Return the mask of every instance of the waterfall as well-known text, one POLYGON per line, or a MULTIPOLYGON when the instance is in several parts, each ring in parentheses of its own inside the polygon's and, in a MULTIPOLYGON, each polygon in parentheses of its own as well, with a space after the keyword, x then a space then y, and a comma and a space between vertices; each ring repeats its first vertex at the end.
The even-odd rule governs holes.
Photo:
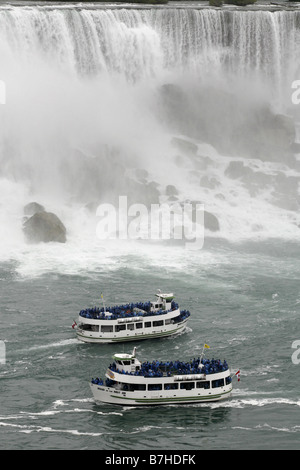
POLYGON ((1 11, 1 27, 0 34, 1 54, 8 57, 13 62, 28 62, 32 64, 38 60, 53 65, 67 74, 93 75, 118 73, 130 80, 159 75, 164 70, 191 70, 200 76, 207 67, 215 67, 218 72, 225 67, 233 73, 248 76, 256 72, 275 81, 275 85, 288 75, 293 76, 297 73, 300 42, 299 30, 300 24, 300 11, 249 11, 198 9, 109 9, 26 7, 12 7, 1 11))
POLYGON ((265 143, 270 128, 263 129, 264 123, 279 114, 292 114, 297 121, 299 110, 291 106, 291 83, 300 77, 300 10, 281 11, 196 8, 133 8, 62 5, 53 6, 1 6, 0 11, 0 79, 6 83, 6 104, 0 107, 0 185, 2 190, 1 219, 9 239, 25 203, 35 198, 55 208, 64 208, 64 215, 75 202, 80 207, 112 199, 129 191, 133 201, 140 202, 163 195, 167 185, 175 185, 182 200, 200 200, 218 216, 225 236, 258 232, 277 234, 279 218, 291 237, 297 229, 298 179, 297 160, 283 149, 275 159, 265 143), (146 183, 136 177, 136 170, 145 170, 146 183))

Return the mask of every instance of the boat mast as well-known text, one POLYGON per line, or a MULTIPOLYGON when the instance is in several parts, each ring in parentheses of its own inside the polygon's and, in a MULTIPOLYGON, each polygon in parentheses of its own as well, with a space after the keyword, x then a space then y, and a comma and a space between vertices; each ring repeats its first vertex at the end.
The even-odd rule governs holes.
POLYGON ((103 293, 101 293, 101 298, 103 303, 104 313, 106 313, 106 310, 104 300, 103 293))
POLYGON ((209 345, 205 344, 204 343, 200 358, 199 368, 201 363, 201 362, 204 355, 204 351, 205 349, 209 349, 210 347, 209 345))

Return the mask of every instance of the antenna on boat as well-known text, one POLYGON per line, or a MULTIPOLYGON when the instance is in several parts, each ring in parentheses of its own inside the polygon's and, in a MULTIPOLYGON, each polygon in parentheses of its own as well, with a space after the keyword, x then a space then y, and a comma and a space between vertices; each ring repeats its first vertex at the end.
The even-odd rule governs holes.
POLYGON ((103 293, 101 293, 101 298, 103 303, 104 313, 106 312, 105 303, 104 302, 103 293))

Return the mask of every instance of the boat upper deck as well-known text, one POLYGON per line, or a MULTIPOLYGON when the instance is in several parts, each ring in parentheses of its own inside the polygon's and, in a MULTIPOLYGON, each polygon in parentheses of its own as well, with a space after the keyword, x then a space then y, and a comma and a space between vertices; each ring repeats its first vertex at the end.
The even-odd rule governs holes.
MULTIPOLYGON (((226 360, 222 361, 219 359, 205 359, 195 358, 189 362, 181 361, 168 361, 164 362, 160 361, 156 361, 139 363, 141 365, 135 369, 137 370, 132 371, 124 369, 120 363, 120 361, 113 362, 109 367, 110 371, 126 375, 146 377, 160 377, 185 376, 190 376, 202 374, 206 375, 229 371, 229 368, 226 360)), ((125 361, 130 362, 130 358, 125 361)))
MULTIPOLYGON (((170 308, 166 310, 162 308, 156 308, 155 311, 152 307, 153 303, 149 301, 150 302, 144 302, 133 303, 110 307, 101 307, 103 308, 96 307, 84 309, 79 312, 79 316, 84 318, 101 320, 125 318, 144 317, 156 315, 163 315, 176 310, 180 307, 178 305, 174 300, 170 304, 170 308)), ((189 315, 188 311, 185 310, 181 312, 185 312, 189 315)))

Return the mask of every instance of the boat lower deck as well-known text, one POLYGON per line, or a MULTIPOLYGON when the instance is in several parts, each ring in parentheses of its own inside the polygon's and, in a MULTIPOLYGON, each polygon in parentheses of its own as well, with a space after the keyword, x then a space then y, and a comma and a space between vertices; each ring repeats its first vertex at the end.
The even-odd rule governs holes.
POLYGON ((202 389, 200 390, 177 390, 175 394, 173 390, 165 391, 153 391, 149 393, 134 391, 134 392, 118 390, 111 387, 99 386, 95 384, 90 384, 96 403, 104 403, 117 404, 125 406, 152 405, 186 404, 195 403, 199 403, 219 401, 228 398, 231 394, 232 390, 232 386, 230 385, 209 390, 202 389))
POLYGON ((184 318, 181 322, 175 323, 169 323, 163 319, 153 321, 141 322, 141 326, 137 323, 120 324, 116 323, 115 324, 98 326, 98 329, 91 327, 87 329, 83 327, 78 327, 76 331, 78 339, 85 342, 98 343, 110 343, 130 341, 155 338, 158 337, 163 337, 180 333, 186 328, 188 318, 184 318))

